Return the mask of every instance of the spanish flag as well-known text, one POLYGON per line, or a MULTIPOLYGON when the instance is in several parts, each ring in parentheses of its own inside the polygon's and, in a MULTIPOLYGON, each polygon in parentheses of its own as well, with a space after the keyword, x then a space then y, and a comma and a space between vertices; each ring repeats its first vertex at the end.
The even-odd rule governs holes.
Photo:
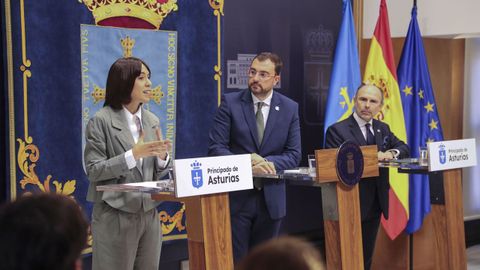
MULTIPOLYGON (((402 104, 396 71, 397 69, 394 60, 393 48, 390 33, 387 6, 385 0, 381 0, 379 17, 373 35, 365 69, 364 80, 366 82, 374 83, 384 91, 384 105, 382 111, 375 117, 388 124, 395 135, 400 139, 405 142, 407 141, 405 124, 402 104)), ((409 216, 409 183, 407 174, 399 174, 396 169, 390 169, 389 174, 390 189, 389 194, 389 217, 387 221, 382 215, 382 224, 388 236, 393 240, 405 229, 409 216)))

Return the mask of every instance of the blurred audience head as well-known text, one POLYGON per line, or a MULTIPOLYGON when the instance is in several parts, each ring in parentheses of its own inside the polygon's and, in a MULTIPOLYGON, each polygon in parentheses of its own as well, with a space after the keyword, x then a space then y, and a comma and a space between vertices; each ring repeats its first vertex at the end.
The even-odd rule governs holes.
POLYGON ((0 206, 0 269, 19 270, 35 269, 40 270, 66 270, 81 269, 81 251, 85 248, 87 240, 88 223, 78 205, 69 197, 48 193, 26 195, 0 206))
POLYGON ((289 236, 282 237, 270 240, 254 248, 236 267, 237 270, 270 270, 268 269, 283 270, 291 269, 298 270, 322 270, 326 269, 322 258, 318 249, 310 243, 302 239, 289 236))

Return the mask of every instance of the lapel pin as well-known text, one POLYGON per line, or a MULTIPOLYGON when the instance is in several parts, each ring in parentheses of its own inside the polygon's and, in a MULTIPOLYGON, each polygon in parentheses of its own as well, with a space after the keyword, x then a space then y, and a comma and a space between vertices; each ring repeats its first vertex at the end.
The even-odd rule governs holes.
POLYGON ((380 131, 381 130, 377 129, 377 133, 380 133, 380 131))
POLYGON ((275 106, 275 110, 278 111, 280 110, 279 106, 275 106))

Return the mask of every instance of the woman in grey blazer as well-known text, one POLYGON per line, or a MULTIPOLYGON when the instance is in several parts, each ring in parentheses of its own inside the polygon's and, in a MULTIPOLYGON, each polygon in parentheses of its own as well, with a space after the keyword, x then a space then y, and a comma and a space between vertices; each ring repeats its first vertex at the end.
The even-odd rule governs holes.
POLYGON ((104 107, 98 111, 88 124, 86 130, 86 145, 84 155, 84 161, 90 184, 86 199, 94 203, 92 217, 93 253, 93 269, 126 269, 158 269, 161 249, 161 229, 156 208, 158 202, 153 201, 148 194, 120 192, 106 192, 96 191, 97 185, 130 183, 157 180, 166 174, 169 161, 168 153, 171 149, 170 141, 162 139, 158 117, 143 108, 142 104, 148 102, 151 97, 150 69, 145 62, 137 58, 119 58, 111 67, 108 74, 104 107))

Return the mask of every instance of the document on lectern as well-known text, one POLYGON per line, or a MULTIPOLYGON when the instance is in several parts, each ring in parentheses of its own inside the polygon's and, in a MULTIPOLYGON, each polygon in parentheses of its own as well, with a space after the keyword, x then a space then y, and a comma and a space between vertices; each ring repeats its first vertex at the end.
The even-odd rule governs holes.
POLYGON ((127 192, 131 192, 154 193, 173 193, 174 188, 173 185, 173 181, 169 180, 163 180, 159 181, 150 181, 131 183, 121 184, 117 184, 101 185, 97 186, 96 191, 104 191, 127 192))
POLYGON ((253 184, 251 162, 251 154, 244 154, 242 155, 233 155, 213 157, 196 158, 186 159, 180 159, 174 160, 175 193, 177 197, 183 197, 194 196, 217 193, 251 189, 253 188, 253 184))

